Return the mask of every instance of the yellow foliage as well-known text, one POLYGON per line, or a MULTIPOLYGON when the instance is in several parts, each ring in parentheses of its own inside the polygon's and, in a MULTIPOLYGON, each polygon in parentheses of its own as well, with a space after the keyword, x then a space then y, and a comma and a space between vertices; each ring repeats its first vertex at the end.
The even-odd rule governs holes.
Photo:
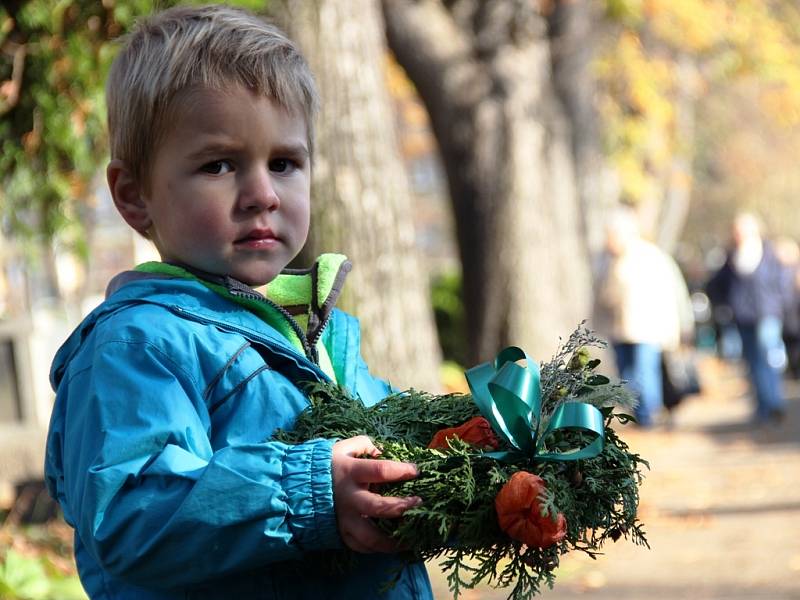
POLYGON ((730 16, 729 2, 721 0, 645 0, 644 12, 654 31, 659 38, 669 44, 693 52, 704 52, 724 41, 726 22, 730 16))
POLYGON ((619 173, 622 189, 622 196, 631 201, 637 202, 645 198, 651 197, 655 189, 655 181, 653 177, 641 168, 641 164, 636 156, 627 154, 617 155, 614 163, 619 173))
POLYGON ((760 104, 765 111, 782 126, 789 127, 800 124, 800 86, 783 86, 763 91, 760 98, 760 104))
POLYGON ((755 75, 766 85, 759 99, 761 109, 782 126, 800 125, 800 3, 790 0, 606 0, 607 14, 618 20, 619 33, 595 65, 595 73, 600 82, 601 95, 598 106, 606 127, 607 150, 618 171, 624 192, 633 200, 655 193, 658 181, 669 181, 667 170, 674 156, 687 151, 692 141, 683 139, 676 107, 692 103, 708 88, 736 76, 755 75), (687 65, 701 78, 679 76, 679 72, 685 75, 687 65))

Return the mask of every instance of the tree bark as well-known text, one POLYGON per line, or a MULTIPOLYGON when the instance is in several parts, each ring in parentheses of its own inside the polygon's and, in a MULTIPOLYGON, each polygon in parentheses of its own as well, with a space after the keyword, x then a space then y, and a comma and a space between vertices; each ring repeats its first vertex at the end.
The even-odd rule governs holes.
POLYGON ((384 76, 383 62, 387 52, 378 0, 315 0, 290 0, 285 3, 290 18, 287 27, 300 44, 316 76, 322 100, 318 126, 312 189, 312 233, 304 254, 311 257, 323 252, 339 252, 347 255, 354 264, 340 305, 356 315, 362 323, 362 349, 371 370, 400 388, 415 387, 436 391, 440 388, 438 370, 441 359, 430 302, 429 279, 416 252, 413 215, 410 211, 410 190, 396 138, 393 114, 384 76))
POLYGON ((471 361, 488 360, 506 344, 522 345, 530 355, 546 357, 588 313, 590 289, 587 262, 581 237, 568 125, 553 86, 547 22, 531 2, 499 0, 418 0, 383 0, 389 46, 416 87, 428 111, 442 157, 454 211, 463 278, 471 361))

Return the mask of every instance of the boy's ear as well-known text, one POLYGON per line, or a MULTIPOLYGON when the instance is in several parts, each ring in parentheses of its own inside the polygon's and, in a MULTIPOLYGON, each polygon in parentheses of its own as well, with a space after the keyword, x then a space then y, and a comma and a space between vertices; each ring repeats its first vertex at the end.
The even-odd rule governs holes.
POLYGON ((112 159, 108 165, 106 174, 109 187, 116 208, 126 222, 139 233, 145 236, 152 223, 149 214, 148 208, 143 196, 140 183, 126 163, 118 159, 112 159))

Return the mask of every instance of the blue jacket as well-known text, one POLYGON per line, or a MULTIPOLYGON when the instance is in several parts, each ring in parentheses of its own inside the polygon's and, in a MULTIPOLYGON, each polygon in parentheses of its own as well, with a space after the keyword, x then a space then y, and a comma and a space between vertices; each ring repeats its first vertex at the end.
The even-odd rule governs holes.
MULTIPOLYGON (((82 583, 93 600, 254 599, 385 599, 433 598, 423 564, 404 565, 396 556, 360 554, 353 568, 337 576, 320 569, 312 552, 343 547, 336 528, 331 475, 331 440, 316 439, 294 446, 269 440, 277 428, 289 428, 308 402, 299 384, 328 379, 319 367, 258 316, 193 280, 148 277, 124 284, 84 320, 55 356, 50 379, 57 394, 48 436, 45 472, 50 493, 60 502, 66 521, 75 528, 75 555, 82 583), (395 576, 397 583, 381 596, 380 590, 395 576)), ((357 320, 334 308, 320 339, 329 353, 338 381, 369 405, 382 399, 390 389, 385 383, 371 377, 359 353, 359 330, 357 320)))

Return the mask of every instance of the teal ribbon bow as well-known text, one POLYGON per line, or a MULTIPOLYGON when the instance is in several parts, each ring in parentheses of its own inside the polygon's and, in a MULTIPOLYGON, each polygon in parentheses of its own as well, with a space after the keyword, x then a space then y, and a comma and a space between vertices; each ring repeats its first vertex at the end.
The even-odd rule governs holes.
MULTIPOLYGON (((586 403, 571 401, 561 404, 552 415, 544 432, 539 437, 538 432, 541 420, 541 394, 539 366, 520 348, 512 346, 501 351, 494 361, 481 364, 468 370, 465 375, 475 402, 496 433, 505 439, 512 447, 536 460, 551 461, 572 461, 596 456, 602 451, 604 440, 604 426, 602 413, 598 408, 586 403), (596 435, 595 439, 585 447, 563 452, 548 453, 542 452, 543 442, 551 432, 563 429, 581 429, 596 435), (524 367, 516 362, 524 359, 527 363, 524 367)), ((507 458, 511 452, 495 452, 486 454, 499 459, 507 458)))

